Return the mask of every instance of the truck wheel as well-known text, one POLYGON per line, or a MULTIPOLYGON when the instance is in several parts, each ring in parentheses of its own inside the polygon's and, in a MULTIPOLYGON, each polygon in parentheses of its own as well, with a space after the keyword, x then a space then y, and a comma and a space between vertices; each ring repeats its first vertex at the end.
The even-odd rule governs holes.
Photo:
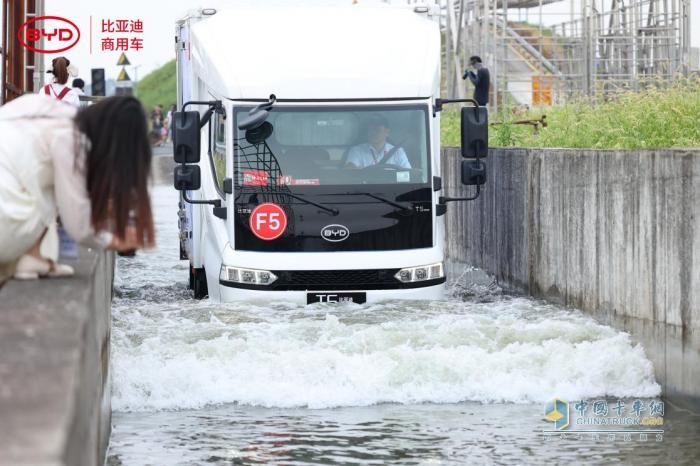
POLYGON ((193 293, 195 299, 202 299, 208 296, 208 292, 206 276, 204 267, 200 269, 193 269, 193 293))

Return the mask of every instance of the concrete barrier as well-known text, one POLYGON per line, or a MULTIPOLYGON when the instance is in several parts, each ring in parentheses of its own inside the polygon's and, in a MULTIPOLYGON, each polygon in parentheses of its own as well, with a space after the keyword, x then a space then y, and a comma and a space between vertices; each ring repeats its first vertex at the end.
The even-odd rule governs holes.
MULTIPOLYGON (((696 329, 700 328, 700 150, 595 151, 587 150, 494 149, 487 158, 488 180, 482 195, 477 201, 449 205, 447 216, 448 259, 482 268, 497 278, 530 294, 592 312, 632 317, 696 329)), ((443 153, 445 193, 451 197, 468 193, 459 183, 459 150, 447 148, 443 153)))
POLYGON ((24 466, 91 465, 103 464, 110 434, 109 344, 111 319, 111 302, 114 259, 112 253, 81 251, 79 259, 67 262, 76 268, 76 276, 69 279, 50 279, 26 282, 10 281, 0 289, 0 465, 24 466))

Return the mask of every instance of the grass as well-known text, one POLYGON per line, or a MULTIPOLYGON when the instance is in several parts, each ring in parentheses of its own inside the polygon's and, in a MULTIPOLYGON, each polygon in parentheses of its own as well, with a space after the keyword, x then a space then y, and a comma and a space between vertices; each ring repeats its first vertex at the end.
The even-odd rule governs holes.
MULTIPOLYGON (((489 132, 489 146, 494 147, 520 147, 626 149, 689 147, 700 147, 700 79, 679 82, 664 90, 650 89, 639 92, 625 92, 607 101, 595 104, 583 99, 523 115, 513 115, 511 110, 490 115, 490 121, 504 123, 491 126, 489 132), (513 119, 538 118, 546 114, 548 126, 535 133, 531 127, 512 124, 513 119)), ((455 110, 443 111, 441 140, 444 146, 460 146, 459 113, 455 110)))
POLYGON ((167 112, 171 105, 176 103, 176 67, 175 60, 171 60, 161 67, 153 71, 141 79, 137 85, 137 96, 141 101, 148 114, 152 111, 155 105, 162 104, 164 112, 167 112))
MULTIPOLYGON (((549 147, 572 148, 625 149, 688 147, 700 147, 700 79, 696 78, 678 82, 666 90, 650 89, 639 92, 625 92, 607 101, 595 104, 583 99, 545 109, 539 112, 519 113, 517 108, 490 115, 490 121, 503 123, 490 126, 489 143, 490 147, 549 147), (548 126, 535 133, 530 126, 511 124, 515 120, 540 117, 546 113, 548 126)), ((145 76, 138 84, 138 96, 149 114, 155 104, 162 104, 165 111, 176 102, 176 71, 174 59, 145 76)), ((441 139, 444 146, 460 146, 459 112, 454 108, 442 111, 441 139)))

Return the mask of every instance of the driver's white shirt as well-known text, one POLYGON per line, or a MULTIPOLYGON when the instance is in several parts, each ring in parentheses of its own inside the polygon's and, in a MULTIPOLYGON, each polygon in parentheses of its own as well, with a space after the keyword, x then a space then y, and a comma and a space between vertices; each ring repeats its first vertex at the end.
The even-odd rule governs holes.
MULTIPOLYGON (((355 165, 359 168, 364 168, 379 163, 382 159, 394 146, 388 143, 385 144, 382 150, 378 151, 369 143, 362 143, 350 149, 347 159, 347 163, 351 163, 355 165)), ((395 152, 385 163, 402 167, 410 170, 411 166, 403 148, 398 148, 395 152)))

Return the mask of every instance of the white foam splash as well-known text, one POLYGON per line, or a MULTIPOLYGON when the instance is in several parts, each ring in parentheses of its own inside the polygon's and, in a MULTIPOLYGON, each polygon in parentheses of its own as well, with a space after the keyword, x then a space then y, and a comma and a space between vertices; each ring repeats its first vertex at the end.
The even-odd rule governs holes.
POLYGON ((160 243, 158 249, 120 262, 114 309, 112 358, 113 408, 134 411, 196 408, 211 404, 236 403, 273 407, 307 406, 313 408, 368 405, 386 402, 398 403, 479 401, 488 402, 541 402, 557 395, 570 400, 602 396, 647 397, 659 395, 660 388, 654 379, 653 368, 641 347, 632 343, 628 335, 597 323, 579 312, 564 310, 532 300, 504 296, 487 281, 467 292, 456 287, 449 301, 430 303, 387 303, 379 305, 298 308, 284 303, 270 303, 264 307, 245 304, 218 305, 190 300, 186 285, 186 263, 178 260, 175 215, 177 192, 166 187, 155 187, 154 206, 160 243))
POLYGON ((526 299, 504 299, 487 304, 465 303, 454 300, 433 304, 399 303, 361 307, 356 305, 299 309, 277 304, 269 308, 235 305, 217 309, 205 303, 180 310, 177 305, 163 306, 143 305, 138 312, 127 306, 117 307, 113 341, 113 407, 118 410, 155 410, 196 408, 211 404, 234 403, 272 407, 306 406, 312 408, 368 405, 387 402, 401 403, 478 401, 487 402, 542 402, 554 396, 575 399, 603 396, 630 397, 652 397, 661 392, 642 347, 631 342, 629 335, 599 324, 577 312, 560 310, 526 299))

